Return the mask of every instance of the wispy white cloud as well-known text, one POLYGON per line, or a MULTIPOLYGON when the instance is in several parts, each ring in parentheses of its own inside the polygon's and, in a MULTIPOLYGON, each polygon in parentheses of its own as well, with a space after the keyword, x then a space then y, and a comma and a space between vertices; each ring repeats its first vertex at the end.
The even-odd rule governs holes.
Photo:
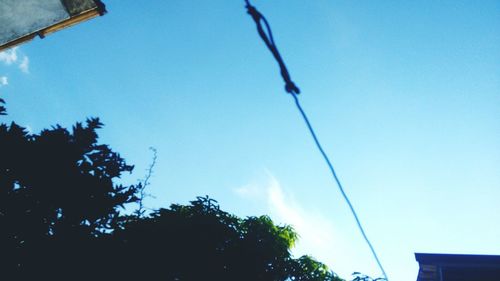
POLYGON ((339 251, 341 240, 334 230, 333 224, 316 209, 312 208, 306 208, 296 200, 292 193, 282 186, 278 179, 268 172, 266 181, 258 183, 252 183, 233 190, 237 195, 245 200, 251 200, 257 202, 266 202, 266 211, 273 219, 276 223, 291 225, 299 235, 299 239, 293 251, 295 255, 309 254, 328 264, 332 264, 335 257, 331 254, 339 251))
POLYGON ((248 184, 237 188, 233 190, 239 197, 246 199, 256 199, 258 200, 262 198, 265 194, 265 190, 260 185, 256 184, 248 184))
MULTIPOLYGON (((350 276, 353 271, 360 271, 370 275, 374 272, 378 274, 370 255, 366 254, 366 246, 360 243, 357 230, 343 224, 339 228, 334 225, 336 217, 328 216, 321 212, 320 207, 305 205, 294 193, 289 187, 283 185, 271 172, 267 172, 267 177, 235 189, 232 191, 245 201, 250 201, 253 206, 263 206, 265 213, 270 215, 275 223, 291 225, 300 236, 292 252, 296 257, 303 255, 310 255, 329 266, 334 271, 345 278, 350 276)), ((342 214, 339 214, 338 221, 343 221, 342 214)))
POLYGON ((267 196, 268 204, 271 214, 279 221, 292 225, 299 235, 299 239, 298 246, 303 249, 306 249, 312 252, 323 252, 329 245, 333 245, 335 236, 333 226, 328 220, 318 213, 304 208, 296 201, 293 195, 287 194, 277 179, 271 176, 267 189, 267 196))
MULTIPOLYGON (((19 61, 18 47, 13 47, 13 48, 0 52, 0 65, 2 64, 8 66, 15 65, 24 73, 29 73, 29 60, 28 56, 22 54, 22 59, 19 61)), ((0 76, 0 87, 8 85, 8 77, 4 75, 5 76, 0 76)))
POLYGON ((266 201, 267 210, 276 221, 291 225, 296 230, 300 237, 300 242, 306 244, 316 247, 322 247, 326 244, 330 243, 333 239, 333 227, 328 221, 319 214, 311 210, 307 210, 300 205, 293 197, 284 190, 280 183, 272 174, 268 172, 268 180, 264 183, 253 183, 245 185, 235 189, 234 192, 240 197, 247 200, 266 201))
POLYGON ((29 58, 25 55, 24 55, 22 60, 19 65, 20 70, 25 73, 29 73, 29 58))
POLYGON ((3 86, 9 85, 8 84, 8 78, 5 76, 0 76, 0 87, 3 86))
POLYGON ((18 58, 17 51, 18 47, 14 47, 5 51, 0 52, 0 62, 2 62, 7 65, 10 65, 16 62, 18 58))
POLYGON ((292 225, 299 235, 299 239, 295 248, 292 252, 296 255, 311 255, 327 265, 339 275, 345 277, 350 276, 352 272, 359 271, 374 276, 379 273, 365 246, 361 241, 355 228, 348 228, 345 224, 340 228, 334 226, 335 217, 328 218, 315 207, 307 206, 307 207, 296 200, 293 193, 282 186, 280 182, 270 174, 268 184, 266 188, 268 205, 270 213, 274 220, 280 222, 292 225))

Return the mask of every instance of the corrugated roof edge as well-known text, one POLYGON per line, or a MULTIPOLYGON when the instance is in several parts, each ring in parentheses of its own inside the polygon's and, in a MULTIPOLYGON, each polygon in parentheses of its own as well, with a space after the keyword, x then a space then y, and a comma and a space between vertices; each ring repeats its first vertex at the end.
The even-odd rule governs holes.
POLYGON ((107 13, 105 6, 103 2, 99 0, 93 0, 96 6, 93 8, 83 11, 78 14, 72 15, 69 19, 59 22, 54 25, 48 27, 31 33, 14 40, 7 42, 0 46, 0 52, 21 44, 33 40, 37 36, 43 38, 47 35, 82 22, 89 20, 98 16, 101 16, 107 13))
POLYGON ((76 16, 89 10, 95 9, 97 6, 98 12, 99 10, 100 15, 102 15, 107 12, 106 11, 105 6, 103 2, 99 0, 61 0, 61 2, 71 17, 76 16))
POLYGON ((415 257, 418 262, 422 264, 450 265, 460 265, 494 267, 500 268, 500 255, 480 255, 458 254, 447 254, 419 253, 415 253, 415 257))

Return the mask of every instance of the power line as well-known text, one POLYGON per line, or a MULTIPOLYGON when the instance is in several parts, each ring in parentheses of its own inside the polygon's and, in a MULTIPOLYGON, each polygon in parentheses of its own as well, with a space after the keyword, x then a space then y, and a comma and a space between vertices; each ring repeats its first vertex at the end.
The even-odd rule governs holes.
POLYGON ((285 91, 291 94, 299 94, 300 90, 294 83, 291 79, 290 75, 274 41, 271 29, 269 24, 265 17, 253 6, 250 4, 249 0, 245 0, 248 14, 250 14, 256 23, 258 32, 261 38, 271 52, 278 63, 280 68, 280 72, 282 77, 285 82, 285 91), (262 27, 261 20, 265 24, 266 30, 262 27))
POLYGON ((344 190, 342 185, 329 158, 322 147, 308 118, 306 114, 302 108, 296 95, 292 94, 296 105, 302 116, 313 138, 318 149, 322 155, 329 168, 332 175, 342 195, 349 207, 359 229, 364 239, 368 245, 385 279, 388 281, 388 279, 384 269, 373 246, 367 236, 363 228, 355 210, 347 195, 344 190))
POLYGON ((365 241, 369 247, 385 279, 388 281, 387 275, 382 265, 374 248, 366 234, 359 219, 357 214, 342 185, 328 156, 325 152, 305 112, 300 104, 297 96, 300 92, 299 89, 291 79, 290 75, 274 41, 271 29, 269 24, 265 17, 253 6, 250 4, 249 0, 245 0, 247 11, 253 18, 257 26, 258 33, 278 63, 282 77, 285 82, 285 90, 292 95, 297 108, 301 114, 317 147, 324 159, 344 199, 349 207, 359 229, 365 241), (263 22, 266 29, 264 30, 261 22, 263 22))

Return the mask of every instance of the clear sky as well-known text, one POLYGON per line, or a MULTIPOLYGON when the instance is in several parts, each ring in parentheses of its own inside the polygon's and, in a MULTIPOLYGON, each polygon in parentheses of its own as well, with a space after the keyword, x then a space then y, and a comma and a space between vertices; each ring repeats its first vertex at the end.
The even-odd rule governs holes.
MULTIPOLYGON (((218 200, 223 209, 242 216, 268 214, 278 222, 292 224, 302 237, 295 254, 309 253, 322 261, 346 279, 354 270, 378 276, 376 265, 289 95, 285 94, 276 63, 257 35, 254 24, 244 9, 244 1, 143 1, 107 0, 108 15, 33 41, 0 56, 0 95, 7 101, 8 117, 2 117, 3 122, 14 120, 35 132, 55 124, 69 126, 88 117, 99 116, 106 125, 100 132, 101 142, 109 144, 136 168, 134 174, 123 178, 124 182, 136 182, 144 176, 152 158, 150 145, 158 150, 158 158, 149 192, 156 196, 147 200, 149 207, 167 206, 172 203, 186 203, 199 195, 209 195, 218 200)), ((304 92, 299 96, 357 211, 392 281, 416 280, 418 266, 414 258, 414 252, 478 254, 500 254, 500 1, 413 1, 253 0, 270 22, 278 45, 294 80, 304 92)))

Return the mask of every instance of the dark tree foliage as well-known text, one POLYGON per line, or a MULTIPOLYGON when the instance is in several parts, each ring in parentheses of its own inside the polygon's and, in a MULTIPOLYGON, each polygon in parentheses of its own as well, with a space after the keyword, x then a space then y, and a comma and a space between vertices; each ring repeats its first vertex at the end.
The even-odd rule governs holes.
POLYGON ((386 281, 386 279, 381 277, 379 278, 373 278, 364 274, 363 274, 359 272, 355 272, 351 275, 353 275, 353 277, 352 281, 386 281))
POLYGON ((5 102, 4 100, 0 98, 0 115, 6 115, 6 110, 4 106, 2 105, 6 103, 5 102))
MULTIPOLYGON (((39 259, 54 258, 46 254, 59 249, 70 249, 65 247, 53 247, 54 243, 73 245, 82 245, 82 240, 89 239, 110 231, 119 218, 119 207, 135 201, 136 186, 122 186, 113 182, 122 172, 131 172, 132 166, 127 165, 121 157, 107 146, 98 144, 96 130, 102 126, 98 119, 88 119, 85 124, 76 123, 71 132, 59 126, 43 131, 39 134, 28 134, 24 128, 14 123, 8 125, 0 124, 0 250, 1 266, 17 272, 32 272, 42 264, 39 259)), ((62 253, 58 258, 64 258, 62 253)))
POLYGON ((298 280, 302 281, 339 280, 326 266, 307 256, 295 260, 289 252, 297 238, 296 233, 288 226, 276 226, 269 217, 265 216, 242 219, 221 210, 215 201, 207 197, 200 197, 189 205, 173 205, 169 208, 157 210, 146 218, 131 217, 125 218, 113 235, 115 240, 121 244, 119 248, 130 253, 135 253, 136 258, 119 261, 129 267, 135 267, 138 263, 147 266, 150 270, 138 273, 139 275, 164 276, 169 280, 298 280))
MULTIPOLYGON (((98 119, 89 119, 84 124, 78 123, 70 130, 57 126, 32 135, 24 128, 14 123, 0 125, 0 280, 221 280, 308 281, 341 280, 323 264, 308 256, 296 259, 291 256, 290 250, 298 237, 290 226, 277 226, 268 216, 240 218, 221 210, 216 201, 206 197, 201 197, 187 205, 172 205, 168 208, 156 210, 147 215, 137 212, 132 215, 122 215, 119 210, 127 204, 137 202, 141 191, 141 185, 123 186, 115 182, 123 172, 131 172, 133 168, 107 146, 98 143, 96 130, 102 126, 98 119)), ((4 108, 0 106, 0 113, 4 113, 4 108)))

